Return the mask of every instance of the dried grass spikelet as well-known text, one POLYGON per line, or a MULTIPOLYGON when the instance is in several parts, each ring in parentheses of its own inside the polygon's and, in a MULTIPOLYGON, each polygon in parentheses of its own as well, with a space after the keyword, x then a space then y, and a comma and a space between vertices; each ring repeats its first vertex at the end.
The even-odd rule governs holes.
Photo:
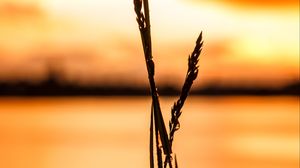
MULTIPOLYGON (((200 34, 196 42, 194 50, 188 59, 188 69, 183 87, 179 98, 174 104, 171 111, 171 119, 169 123, 169 135, 167 132, 164 121, 160 106, 159 97, 154 78, 155 70, 155 66, 154 62, 152 58, 152 46, 151 37, 150 20, 148 0, 133 0, 137 23, 138 23, 143 47, 144 55, 147 69, 150 88, 152 99, 151 111, 150 132, 150 168, 154 168, 154 144, 155 142, 156 148, 157 167, 160 168, 169 166, 171 168, 173 167, 172 156, 172 144, 174 140, 174 135, 176 131, 180 128, 179 118, 182 113, 181 110, 187 97, 191 87, 198 74, 198 68, 199 56, 201 52, 203 44, 202 37, 202 31, 200 34), (162 161, 162 150, 165 157, 165 162, 162 161), (154 136, 156 141, 154 142, 154 136)), ((175 156, 175 168, 179 167, 178 166, 176 155, 175 156)))

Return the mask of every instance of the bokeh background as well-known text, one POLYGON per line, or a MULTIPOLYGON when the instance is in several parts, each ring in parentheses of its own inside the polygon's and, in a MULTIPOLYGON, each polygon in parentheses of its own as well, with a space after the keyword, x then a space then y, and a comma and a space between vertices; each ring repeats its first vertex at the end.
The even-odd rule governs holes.
MULTIPOLYGON (((140 37, 131 0, 0 0, 0 167, 8 168, 111 167, 148 167, 148 132, 151 100, 149 96, 140 96, 148 93, 147 75, 140 37), (116 97, 120 93, 124 96, 116 97), (109 97, 100 95, 114 95, 109 97)), ((187 67, 187 57, 192 51, 197 37, 202 30, 204 37, 204 47, 200 59, 199 75, 193 86, 194 92, 183 109, 182 126, 174 145, 179 161, 179 166, 194 168, 241 167, 248 168, 273 168, 280 167, 295 168, 299 166, 299 90, 299 1, 295 0, 280 1, 276 0, 230 0, 150 0, 154 60, 156 64, 156 79, 158 87, 169 88, 176 93, 183 83, 187 67), (218 96, 220 89, 229 90, 226 94, 231 96, 218 96), (256 96, 261 94, 273 96, 256 96)), ((166 122, 172 103, 176 98, 165 95, 160 98, 166 122)))
MULTIPOLYGON (((262 1, 235 1, 217 0, 211 1, 189 0, 169 0, 161 2, 154 0, 151 2, 151 11, 154 58, 156 62, 157 74, 156 78, 159 84, 180 85, 185 76, 187 57, 192 51, 196 39, 201 30, 204 34, 205 45, 200 62, 200 80, 196 81, 196 86, 211 84, 228 85, 241 85, 277 87, 293 82, 297 82, 299 77, 299 2, 295 0, 279 1, 274 0, 262 1)), ((140 39, 133 9, 132 1, 110 0, 112 1, 78 0, 74 1, 64 0, 0 0, 0 33, 1 37, 0 50, 0 81, 25 81, 38 82, 44 80, 48 77, 49 71, 53 71, 64 82, 69 82, 87 85, 103 83, 115 84, 120 82, 143 86, 147 84, 146 74, 140 39)))

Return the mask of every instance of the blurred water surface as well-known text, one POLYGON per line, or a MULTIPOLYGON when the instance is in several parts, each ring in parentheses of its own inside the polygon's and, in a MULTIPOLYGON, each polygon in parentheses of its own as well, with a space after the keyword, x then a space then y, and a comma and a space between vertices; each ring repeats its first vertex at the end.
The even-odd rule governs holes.
MULTIPOLYGON (((69 97, 61 98, 8 98, 2 97, 0 101, 0 168, 103 168, 109 167, 138 168, 149 167, 148 141, 149 137, 150 97, 81 97, 73 98, 69 97)), ((180 167, 199 168, 298 168, 299 164, 299 97, 189 97, 183 109, 181 120, 181 128, 175 136, 174 150, 177 154, 180 167)), ((169 120, 170 107, 175 99, 171 97, 161 97, 162 108, 165 116, 165 120, 169 120)))

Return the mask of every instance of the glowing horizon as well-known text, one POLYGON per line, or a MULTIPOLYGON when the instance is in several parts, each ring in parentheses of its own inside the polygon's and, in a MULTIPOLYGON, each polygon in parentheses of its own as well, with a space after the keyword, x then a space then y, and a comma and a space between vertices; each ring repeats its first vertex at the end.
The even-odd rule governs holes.
MULTIPOLYGON (((292 0, 286 5, 278 6, 279 1, 269 1, 275 5, 258 4, 246 6, 250 1, 237 2, 217 1, 212 2, 173 0, 162 1, 155 0, 151 2, 151 14, 154 57, 157 69, 157 78, 159 82, 166 83, 183 79, 185 74, 187 56, 192 51, 196 37, 202 29, 204 35, 205 45, 200 61, 200 80, 198 80, 197 85, 214 81, 219 81, 223 83, 235 83, 240 81, 256 83, 266 85, 277 85, 299 79, 299 20, 297 3, 292 0)), ((0 2, 0 34, 3 39, 0 45, 0 80, 42 80, 47 74, 48 64, 58 64, 53 67, 59 69, 66 80, 84 83, 96 83, 104 80, 114 82, 122 80, 134 81, 138 83, 144 83, 146 74, 139 35, 135 18, 132 1, 87 1, 79 0, 75 1, 67 0, 63 1, 57 0, 33 0, 21 1, 16 0, 0 2), (129 80, 123 76, 130 76, 129 80)))

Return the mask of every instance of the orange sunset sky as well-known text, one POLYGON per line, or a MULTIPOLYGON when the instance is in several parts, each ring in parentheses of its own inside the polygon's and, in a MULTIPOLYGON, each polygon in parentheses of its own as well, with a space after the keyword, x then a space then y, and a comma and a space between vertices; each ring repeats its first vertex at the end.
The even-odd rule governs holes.
MULTIPOLYGON (((153 46, 153 54, 156 65, 156 78, 159 84, 172 84, 179 85, 184 78, 187 67, 187 57, 192 51, 198 34, 203 31, 205 44, 200 60, 200 66, 199 79, 195 82, 198 86, 211 83, 243 85, 280 86, 299 79, 299 0, 288 0, 284 1, 276 0, 176 0, 150 0, 153 46)), ((94 84, 103 83, 118 84, 123 83, 146 84, 147 78, 141 42, 133 8, 133 0, 0 0, 0 81, 16 81, 20 80, 39 81, 46 79, 50 67, 64 81, 82 84, 94 84)))

